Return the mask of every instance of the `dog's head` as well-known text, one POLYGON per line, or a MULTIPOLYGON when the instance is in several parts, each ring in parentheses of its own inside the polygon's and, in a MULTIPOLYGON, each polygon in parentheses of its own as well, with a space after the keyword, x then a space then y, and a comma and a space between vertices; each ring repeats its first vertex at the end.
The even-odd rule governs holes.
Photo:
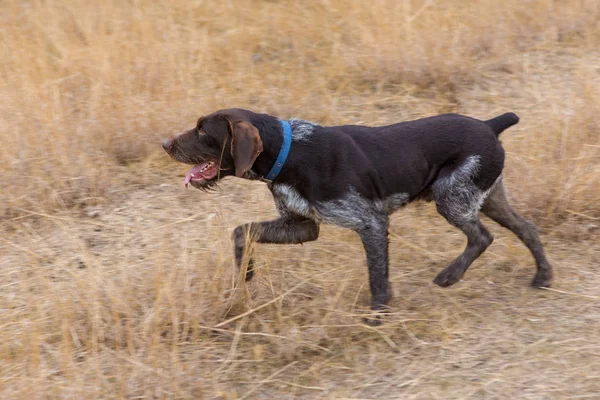
POLYGON ((166 152, 175 160, 187 164, 194 165, 186 176, 185 182, 186 188, 189 183, 196 188, 206 190, 214 187, 220 179, 230 175, 242 177, 249 171, 258 156, 263 150, 263 144, 258 130, 251 122, 243 110, 221 110, 199 119, 195 127, 163 141, 162 145, 166 152))

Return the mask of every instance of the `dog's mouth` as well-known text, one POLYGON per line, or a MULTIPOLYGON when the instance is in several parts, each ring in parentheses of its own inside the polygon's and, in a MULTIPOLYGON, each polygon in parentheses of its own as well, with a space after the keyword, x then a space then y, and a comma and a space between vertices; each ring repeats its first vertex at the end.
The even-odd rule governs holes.
POLYGON ((213 179, 217 176, 219 167, 218 163, 211 161, 206 162, 194 165, 187 174, 184 183, 187 188, 190 182, 195 183, 201 184, 213 179))

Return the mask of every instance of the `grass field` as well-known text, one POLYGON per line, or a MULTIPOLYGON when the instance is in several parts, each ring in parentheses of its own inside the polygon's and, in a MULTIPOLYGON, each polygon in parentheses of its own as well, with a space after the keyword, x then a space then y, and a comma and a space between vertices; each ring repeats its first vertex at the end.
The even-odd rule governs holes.
POLYGON ((532 399, 599 398, 600 387, 600 2, 593 0, 462 0, 170 1, 3 0, 0 4, 0 177, 0 399, 84 399, 145 398, 235 399, 250 398, 532 399), (325 124, 384 124, 451 111, 485 119, 513 110, 522 121, 501 136, 507 152, 505 179, 514 206, 537 224, 557 277, 551 290, 533 290, 528 285, 536 269, 528 250, 510 233, 484 218, 496 241, 454 288, 442 289, 430 282, 463 248, 464 236, 438 216, 432 204, 415 204, 393 215, 390 232, 392 312, 383 326, 374 329, 360 323, 370 304, 365 259, 360 241, 352 232, 324 226, 319 241, 299 246, 257 245, 258 276, 248 284, 237 284, 229 235, 237 224, 276 216, 266 185, 230 178, 213 195, 182 187, 187 167, 171 161, 160 147, 160 139, 193 126, 198 117, 224 107, 243 107, 287 118, 295 116, 325 124))

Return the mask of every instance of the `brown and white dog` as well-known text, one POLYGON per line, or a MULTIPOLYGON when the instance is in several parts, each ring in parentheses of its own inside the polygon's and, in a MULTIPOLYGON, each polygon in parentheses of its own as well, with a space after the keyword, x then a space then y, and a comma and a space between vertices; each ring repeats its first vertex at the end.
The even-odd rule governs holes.
MULTIPOLYGON (((518 236, 533 254, 537 265, 537 273, 532 282, 533 287, 548 287, 552 279, 552 268, 547 260, 534 224, 525 220, 508 204, 502 179, 504 152, 498 137, 501 132, 518 122, 519 118, 513 113, 507 113, 486 121, 455 114, 447 114, 380 127, 370 127, 349 125, 328 127, 297 119, 283 121, 273 116, 240 109, 226 109, 201 118, 193 129, 163 141, 163 147, 173 159, 193 166, 186 176, 185 183, 204 190, 214 188, 218 181, 230 175, 241 178, 266 181, 275 201, 280 217, 272 221, 254 223, 238 226, 233 233, 236 263, 240 268, 248 236, 260 243, 301 243, 318 239, 320 222, 353 229, 361 238, 366 252, 373 310, 384 310, 391 294, 388 278, 388 215, 414 200, 434 201, 440 214, 451 224, 464 232, 468 240, 465 250, 435 277, 434 282, 440 286, 449 286, 459 281, 471 264, 493 242, 493 237, 480 221, 480 211, 518 236)), ((253 276, 251 258, 245 279, 253 276)), ((378 324, 378 319, 369 319, 369 323, 378 324)))

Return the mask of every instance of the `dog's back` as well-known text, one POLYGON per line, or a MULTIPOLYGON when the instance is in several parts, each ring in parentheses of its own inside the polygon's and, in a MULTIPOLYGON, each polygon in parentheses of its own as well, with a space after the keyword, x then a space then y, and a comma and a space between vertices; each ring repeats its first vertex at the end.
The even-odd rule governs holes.
POLYGON ((457 114, 447 114, 379 127, 348 125, 315 128, 309 143, 303 144, 312 150, 303 153, 303 157, 311 158, 307 163, 313 172, 309 174, 313 184, 309 187, 329 187, 329 193, 343 191, 350 185, 368 199, 384 198, 397 193, 406 193, 412 200, 424 193, 444 168, 456 168, 470 157, 478 157, 480 176, 477 183, 483 190, 492 185, 500 174, 504 164, 504 152, 497 138, 497 133, 513 123, 515 115, 508 113, 488 121, 483 121, 457 114))

